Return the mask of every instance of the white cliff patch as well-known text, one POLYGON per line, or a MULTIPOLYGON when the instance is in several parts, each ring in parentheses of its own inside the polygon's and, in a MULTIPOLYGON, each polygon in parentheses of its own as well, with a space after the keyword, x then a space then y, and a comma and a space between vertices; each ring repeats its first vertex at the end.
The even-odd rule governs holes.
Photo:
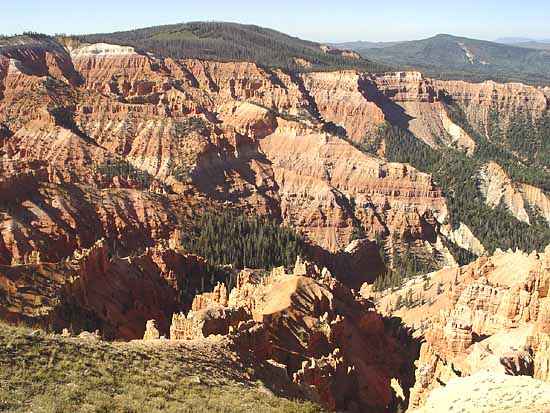
POLYGON ((468 226, 463 223, 460 223, 459 227, 454 230, 449 226, 441 226, 441 232, 447 239, 455 244, 460 247, 478 256, 483 255, 486 251, 483 245, 472 232, 468 226))
POLYGON ((517 219, 530 225, 530 218, 525 208, 523 197, 514 183, 501 167, 496 162, 490 162, 483 166, 479 172, 479 189, 485 200, 486 205, 494 209, 502 202, 517 219))
POLYGON ((464 43, 460 42, 458 44, 460 47, 464 52, 470 63, 471 64, 473 65, 475 62, 475 55, 468 49, 464 43))
POLYGON ((11 75, 21 74, 22 72, 22 64, 19 60, 13 59, 9 59, 8 74, 11 75))
POLYGON ((498 164, 494 162, 490 162, 481 168, 478 175, 479 181, 479 189, 487 205, 494 209, 502 202, 517 219, 531 225, 531 218, 526 208, 527 205, 531 210, 536 211, 550 224, 550 195, 546 194, 542 189, 526 184, 514 182, 498 164))
POLYGON ((440 117, 443 127, 447 133, 451 138, 454 144, 461 148, 465 150, 467 154, 471 156, 475 150, 476 146, 476 142, 458 125, 453 122, 444 110, 439 112, 440 117))
POLYGON ((104 43, 96 43, 78 47, 70 51, 72 59, 77 59, 81 57, 98 56, 115 56, 132 55, 137 53, 133 47, 116 45, 104 43))

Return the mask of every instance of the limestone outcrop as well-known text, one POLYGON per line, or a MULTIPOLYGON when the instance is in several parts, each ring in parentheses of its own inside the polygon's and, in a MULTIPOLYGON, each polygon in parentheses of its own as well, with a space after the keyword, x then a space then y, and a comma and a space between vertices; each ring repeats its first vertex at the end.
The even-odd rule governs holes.
POLYGON ((537 212, 550 224, 550 195, 546 194, 542 189, 527 184, 514 182, 498 164, 494 162, 488 162, 479 172, 479 189, 487 205, 493 208, 498 207, 501 203, 505 205, 510 212, 520 221, 530 224, 532 219, 527 208, 537 212))

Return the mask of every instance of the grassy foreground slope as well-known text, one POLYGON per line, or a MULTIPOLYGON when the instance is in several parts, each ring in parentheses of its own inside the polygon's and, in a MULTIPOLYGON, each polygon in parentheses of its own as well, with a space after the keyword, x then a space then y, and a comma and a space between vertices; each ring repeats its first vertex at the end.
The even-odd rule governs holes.
POLYGON ((47 334, 43 331, 20 327, 12 327, 0 322, 0 411, 11 412, 106 412, 315 412, 321 410, 310 402, 299 402, 276 397, 261 390, 261 385, 253 379, 254 371, 214 346, 194 346, 183 343, 179 344, 153 345, 145 343, 110 343, 97 340, 47 334))

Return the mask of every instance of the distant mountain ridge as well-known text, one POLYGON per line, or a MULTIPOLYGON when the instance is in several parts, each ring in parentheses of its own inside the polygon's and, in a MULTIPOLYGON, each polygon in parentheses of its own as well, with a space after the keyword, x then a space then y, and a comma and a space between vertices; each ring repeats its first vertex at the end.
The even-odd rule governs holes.
POLYGON ((509 44, 509 45, 526 43, 535 42, 535 43, 550 44, 550 39, 536 39, 524 37, 503 37, 495 40, 496 43, 509 44))
MULTIPOLYGON (((539 47, 503 44, 499 43, 454 36, 446 34, 440 34, 427 39, 399 42, 385 46, 374 47, 371 43, 363 42, 344 43, 345 47, 354 50, 366 58, 396 67, 420 70, 433 77, 440 77, 446 79, 461 79, 472 81, 493 80, 503 82, 520 82, 538 85, 550 85, 550 51, 545 49, 545 44, 539 47)), ((337 47, 343 46, 337 43, 337 47)))
POLYGON ((394 46, 398 44, 403 43, 402 41, 375 42, 365 41, 352 41, 354 42, 333 43, 329 43, 331 46, 339 48, 355 50, 362 49, 373 49, 389 47, 394 46))
POLYGON ((507 37, 505 38, 501 38, 494 41, 497 43, 505 44, 514 46, 527 48, 541 50, 550 50, 550 39, 544 40, 537 40, 528 38, 514 37, 507 37))

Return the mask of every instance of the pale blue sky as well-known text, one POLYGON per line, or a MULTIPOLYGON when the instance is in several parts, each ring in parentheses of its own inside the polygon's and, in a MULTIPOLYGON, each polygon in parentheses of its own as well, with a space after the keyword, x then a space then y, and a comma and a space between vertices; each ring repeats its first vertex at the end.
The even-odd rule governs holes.
POLYGON ((491 40, 505 36, 523 36, 537 38, 550 38, 550 0, 392 0, 388 1, 378 0, 274 0, 270 1, 236 0, 132 0, 91 0, 81 1, 59 0, 0 0, 1 20, 0 33, 11 34, 29 30, 50 33, 69 33, 73 34, 105 32, 181 22, 203 20, 231 21, 255 24, 276 29, 303 38, 322 42, 363 40, 380 41, 416 39, 444 33, 491 40))

